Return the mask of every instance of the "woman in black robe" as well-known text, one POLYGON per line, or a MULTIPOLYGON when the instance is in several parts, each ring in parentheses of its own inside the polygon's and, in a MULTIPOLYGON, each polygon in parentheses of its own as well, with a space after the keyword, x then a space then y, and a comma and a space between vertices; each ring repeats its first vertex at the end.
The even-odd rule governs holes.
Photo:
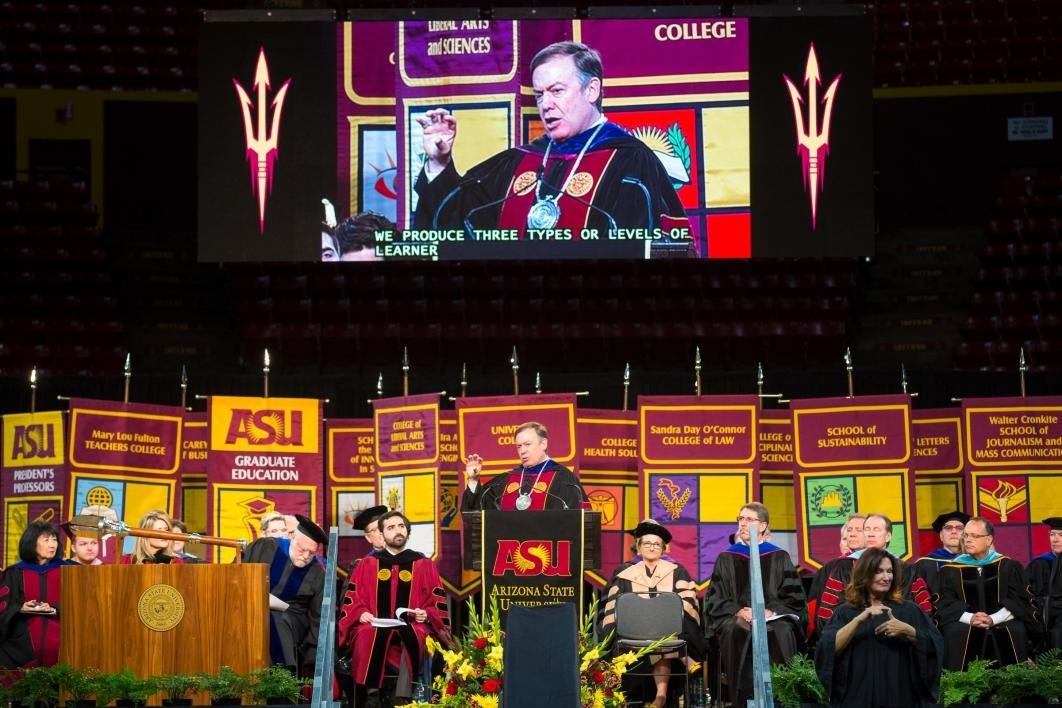
MULTIPOLYGON (((618 594, 633 592, 646 595, 661 593, 676 593, 683 601, 683 630, 679 637, 687 643, 686 669, 693 675, 699 670, 704 656, 704 636, 700 624, 700 613, 696 593, 696 585, 685 568, 666 557, 667 545, 672 539, 671 533, 653 519, 645 519, 635 529, 627 531, 635 537, 631 550, 636 554, 632 561, 618 565, 606 590, 600 621, 600 633, 605 636, 614 629, 618 594)), ((652 673, 656 696, 644 705, 659 708, 667 704, 668 676, 671 672, 671 657, 653 657, 652 673)))
POLYGON ((943 638, 929 618, 916 604, 903 599, 902 563, 883 549, 871 548, 864 552, 854 568, 852 579, 845 591, 845 602, 839 606, 826 626, 816 649, 817 672, 830 697, 830 705, 873 708, 897 706, 928 706, 936 703, 943 658, 943 638))

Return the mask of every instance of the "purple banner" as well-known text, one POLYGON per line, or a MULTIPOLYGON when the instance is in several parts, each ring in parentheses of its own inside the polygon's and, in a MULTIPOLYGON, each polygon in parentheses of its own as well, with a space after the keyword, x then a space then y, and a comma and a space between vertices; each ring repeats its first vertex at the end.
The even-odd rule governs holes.
POLYGON ((389 467, 437 463, 439 451, 438 427, 439 405, 438 394, 428 394, 420 396, 391 399, 381 399, 373 401, 374 413, 374 435, 376 443, 376 462, 379 467, 389 467))
POLYGON ((325 497, 325 523, 339 528, 339 564, 344 568, 354 559, 365 555, 371 549, 360 533, 354 533, 353 522, 359 512, 378 504, 373 423, 371 419, 328 419, 325 424, 326 446, 327 493, 325 497))
POLYGON ((479 84, 511 80, 518 71, 515 45, 516 21, 462 20, 444 20, 440 21, 402 22, 399 27, 399 73, 404 86, 433 86, 463 84, 479 84))
POLYGON ((712 398, 717 404, 689 403, 689 397, 665 397, 652 399, 642 396, 639 403, 641 446, 641 458, 648 464, 723 464, 727 463, 750 464, 755 459, 756 443, 756 404, 752 403, 725 404, 723 398, 712 398))
MULTIPOLYGON (((854 405, 852 399, 820 399, 813 401, 794 402, 792 406, 796 436, 796 461, 801 467, 810 468, 843 464, 857 465, 878 464, 906 464, 911 457, 909 431, 910 427, 909 404, 900 403, 875 405, 870 403, 854 405)), ((862 397, 860 401, 869 401, 875 397, 862 397)))

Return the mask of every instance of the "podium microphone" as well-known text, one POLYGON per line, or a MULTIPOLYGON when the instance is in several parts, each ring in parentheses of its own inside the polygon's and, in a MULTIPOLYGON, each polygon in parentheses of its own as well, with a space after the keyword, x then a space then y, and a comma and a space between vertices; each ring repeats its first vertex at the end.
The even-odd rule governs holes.
POLYGON ((466 212, 463 223, 467 234, 470 240, 476 240, 471 222, 472 216, 477 213, 484 210, 499 206, 520 195, 512 194, 503 197, 472 208, 466 212))
MULTIPOLYGON (((603 215, 609 225, 610 230, 614 232, 618 229, 617 224, 613 216, 607 211, 595 205, 569 193, 565 193, 568 197, 598 214, 603 215)), ((543 184, 556 192, 560 192, 559 188, 542 179, 543 184)), ((625 178, 624 181, 627 179, 634 179, 632 178, 625 178)))
POLYGON ((566 501, 560 496, 547 491, 546 494, 551 498, 558 500, 561 504, 563 510, 570 510, 570 508, 566 501))
POLYGON ((622 178, 621 183, 638 187, 642 193, 645 201, 647 220, 647 228, 652 229, 654 225, 652 213, 651 198, 647 187, 643 181, 636 177, 629 176, 622 178))
POLYGON ((471 184, 480 184, 479 178, 470 177, 462 180, 443 198, 433 215, 432 222, 432 230, 438 229, 438 224, 441 212, 446 205, 463 190, 471 184))

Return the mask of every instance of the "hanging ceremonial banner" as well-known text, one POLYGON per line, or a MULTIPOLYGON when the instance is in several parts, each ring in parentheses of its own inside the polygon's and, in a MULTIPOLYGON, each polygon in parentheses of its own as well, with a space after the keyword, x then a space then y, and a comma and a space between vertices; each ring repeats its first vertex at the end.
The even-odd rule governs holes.
POLYGON ((910 418, 910 397, 905 395, 801 400, 792 402, 796 469, 796 508, 798 527, 798 556, 793 560, 812 572, 837 555, 840 529, 850 513, 882 513, 892 521, 892 538, 887 550, 905 561, 914 554, 915 497, 914 477, 911 471, 910 418))
POLYGON ((964 486, 963 426, 961 412, 956 409, 930 409, 926 410, 912 410, 911 431, 912 453, 912 468, 916 477, 918 543, 917 552, 923 555, 939 547, 939 534, 932 529, 933 522, 939 514, 955 510, 966 510, 964 486))
POLYGON ((207 413, 197 412, 186 412, 184 418, 182 449, 180 468, 181 487, 177 507, 176 514, 186 525, 189 531, 203 533, 208 525, 207 498, 208 451, 209 445, 207 413))
MULTIPOLYGON (((135 528, 144 514, 152 510, 161 510, 170 515, 174 513, 179 493, 179 469, 182 449, 184 410, 178 407, 79 399, 70 399, 70 466, 69 509, 75 514, 90 506, 106 515, 115 514, 117 519, 135 528)), ((106 563, 116 562, 113 540, 108 538, 101 545, 99 558, 106 563)), ((120 553, 131 553, 136 538, 127 537, 120 553)))
POLYGON ((639 522, 638 447, 638 413, 631 411, 580 409, 577 417, 580 481, 593 510, 601 513, 601 538, 602 550, 601 569, 585 571, 587 581, 599 588, 604 588, 610 579, 613 569, 632 556, 630 548, 633 539, 625 530, 635 528, 639 522))
POLYGON ((440 496, 439 475, 439 394, 425 395, 373 400, 374 422, 375 456, 379 477, 379 499, 391 509, 402 511, 412 525, 407 546, 434 560, 438 555, 439 539, 438 500, 440 496))
POLYGON ((67 491, 67 474, 62 413, 57 411, 35 413, 12 414, 3 416, 2 442, 3 454, 0 464, 0 496, 3 500, 2 522, 4 533, 3 567, 19 561, 18 548, 20 537, 31 521, 44 521, 57 525, 66 519, 63 502, 67 491))
POLYGON ((758 486, 757 424, 758 400, 756 396, 639 396, 640 464, 644 513, 665 526, 674 536, 667 553, 689 571, 701 591, 708 586, 717 554, 730 545, 729 537, 736 529, 736 518, 742 505, 753 500, 758 486))
MULTIPOLYGON (((268 398, 213 396, 208 399, 208 411, 210 438, 208 488, 209 533, 222 537, 255 540, 260 534, 260 518, 267 513, 302 514, 317 522, 321 521, 323 479, 321 402, 315 399, 268 398)), ((230 562, 236 554, 233 549, 215 548, 215 562, 230 562)))
POLYGON ((329 419, 325 421, 327 473, 327 494, 325 500, 325 518, 328 525, 337 527, 339 532, 338 561, 339 567, 346 568, 354 559, 363 557, 372 549, 359 531, 355 532, 353 525, 356 517, 362 510, 378 505, 373 423, 372 419, 329 419))
POLYGON ((995 549, 1025 564, 1033 557, 1049 550, 1046 533, 1033 532, 1033 528, 1041 529, 1040 520, 1059 513, 1059 500, 1062 496, 1062 397, 967 399, 963 401, 963 413, 967 434, 966 459, 970 488, 969 513, 984 517, 995 525, 995 549))
POLYGON ((759 499, 768 509, 770 517, 770 542, 788 552, 791 558, 796 558, 798 546, 797 540, 795 504, 793 491, 795 463, 792 412, 787 410, 760 410, 759 415, 759 499))
POLYGON ((463 569, 461 561, 461 525, 460 508, 462 492, 462 475, 465 466, 459 454, 457 411, 440 411, 440 495, 439 499, 440 555, 436 563, 445 589, 459 600, 465 600, 479 585, 480 573, 463 569))

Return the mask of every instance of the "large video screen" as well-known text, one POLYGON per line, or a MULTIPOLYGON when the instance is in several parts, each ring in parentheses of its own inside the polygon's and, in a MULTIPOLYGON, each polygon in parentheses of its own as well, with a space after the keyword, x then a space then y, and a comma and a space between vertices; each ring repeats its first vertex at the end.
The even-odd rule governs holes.
POLYGON ((864 17, 728 18, 552 20, 446 20, 339 22, 206 22, 200 42, 199 255, 203 261, 226 261, 730 258, 870 255, 873 251, 870 34, 864 17))

